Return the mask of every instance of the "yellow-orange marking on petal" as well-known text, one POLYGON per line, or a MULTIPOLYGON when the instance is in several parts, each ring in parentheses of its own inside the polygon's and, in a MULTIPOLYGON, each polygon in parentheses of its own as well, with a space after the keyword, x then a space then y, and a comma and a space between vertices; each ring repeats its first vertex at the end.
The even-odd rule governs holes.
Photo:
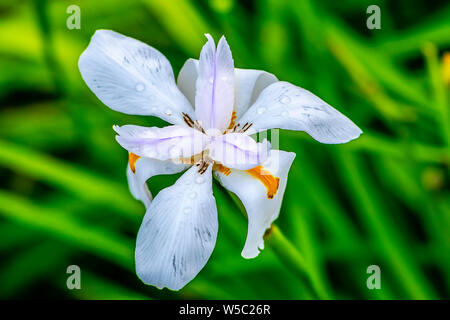
POLYGON ((229 126, 228 126, 227 130, 229 130, 233 129, 233 128, 235 125, 235 121, 237 117, 236 112, 237 111, 233 111, 232 114, 232 115, 229 126))
POLYGON ((227 176, 231 173, 231 169, 222 165, 223 164, 214 163, 213 167, 213 171, 214 170, 218 171, 222 173, 226 176, 227 176))
POLYGON ((278 177, 274 177, 269 171, 265 169, 260 165, 248 170, 245 171, 248 173, 258 180, 266 187, 267 191, 267 198, 269 199, 273 199, 273 198, 276 194, 278 190, 279 185, 279 181, 280 179, 278 177))
POLYGON ((135 154, 130 152, 129 155, 129 165, 132 172, 135 173, 136 171, 135 165, 136 161, 141 157, 135 154))

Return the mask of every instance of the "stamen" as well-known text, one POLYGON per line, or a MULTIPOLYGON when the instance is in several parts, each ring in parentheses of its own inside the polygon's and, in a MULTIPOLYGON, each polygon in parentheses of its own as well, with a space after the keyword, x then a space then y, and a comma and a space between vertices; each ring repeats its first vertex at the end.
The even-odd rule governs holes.
POLYGON ((199 120, 193 121, 192 119, 188 114, 184 113, 182 113, 184 122, 190 127, 198 130, 202 132, 202 133, 206 133, 198 121, 199 120))
POLYGON ((266 187, 267 191, 267 198, 269 199, 273 199, 273 198, 276 194, 278 190, 279 184, 279 178, 274 176, 260 165, 248 170, 245 171, 257 179, 266 187))
POLYGON ((240 131, 241 132, 243 133, 244 132, 248 130, 252 125, 252 123, 250 123, 246 122, 240 131))
POLYGON ((209 162, 205 161, 202 161, 200 167, 198 171, 201 174, 205 173, 209 165, 209 162))
POLYGON ((248 130, 253 124, 254 123, 250 123, 246 129, 245 128, 244 132, 248 130))
POLYGON ((202 152, 201 154, 201 158, 197 161, 195 162, 197 167, 199 167, 198 171, 201 175, 202 174, 208 169, 209 165, 214 163, 214 160, 209 156, 208 152, 202 152))
POLYGON ((202 127, 201 126, 198 120, 196 120, 194 124, 194 128, 200 131, 205 134, 206 134, 206 133, 202 127))
POLYGON ((131 170, 135 175, 136 169, 135 167, 136 161, 141 157, 135 154, 130 152, 129 155, 129 165, 131 170))
POLYGON ((183 114, 183 119, 188 126, 192 128, 194 128, 195 124, 191 117, 185 113, 181 113, 183 114))
POLYGON ((241 125, 239 123, 235 125, 234 126, 232 130, 230 131, 234 132, 243 133, 247 131, 253 124, 251 123, 246 122, 242 127, 243 128, 239 128, 241 125))

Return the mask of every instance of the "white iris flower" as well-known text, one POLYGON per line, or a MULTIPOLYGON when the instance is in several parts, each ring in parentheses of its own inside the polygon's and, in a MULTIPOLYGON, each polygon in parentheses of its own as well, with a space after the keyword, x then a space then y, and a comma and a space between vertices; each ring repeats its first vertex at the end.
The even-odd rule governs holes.
POLYGON ((304 131, 321 143, 344 143, 358 137, 362 132, 353 122, 309 91, 277 79, 274 75, 263 71, 235 68, 230 48, 223 36, 216 47, 211 35, 206 35, 208 41, 202 49, 199 60, 188 59, 181 70, 176 84, 170 63, 159 51, 139 41, 108 30, 99 30, 94 35, 89 45, 80 57, 79 66, 83 79, 99 99, 111 109, 128 114, 156 116, 172 124, 163 128, 128 125, 115 128, 118 143, 129 152, 128 181, 131 193, 145 204, 147 210, 138 234, 135 254, 137 275, 147 284, 178 290, 194 278, 206 264, 215 246, 218 228, 217 207, 212 191, 212 174, 226 188, 238 196, 246 208, 248 219, 248 232, 242 256, 246 258, 256 257, 264 246, 263 235, 278 216, 289 170, 296 154, 279 150, 270 150, 269 142, 257 143, 249 134, 274 128, 304 131), (174 185, 164 189, 153 199, 146 182, 152 175, 177 173, 187 169, 174 185))

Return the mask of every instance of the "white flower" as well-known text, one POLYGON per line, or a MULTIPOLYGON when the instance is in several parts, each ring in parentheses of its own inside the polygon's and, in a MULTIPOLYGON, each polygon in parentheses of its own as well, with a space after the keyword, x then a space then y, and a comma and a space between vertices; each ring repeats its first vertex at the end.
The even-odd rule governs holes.
POLYGON ((178 290, 194 278, 205 265, 214 248, 218 229, 217 209, 212 190, 212 173, 223 186, 238 196, 245 206, 249 220, 247 237, 242 256, 246 258, 254 258, 264 246, 263 239, 264 232, 278 216, 289 170, 296 154, 272 149, 267 142, 257 143, 249 135, 259 131, 276 128, 304 131, 321 143, 345 143, 361 135, 361 130, 342 114, 308 91, 277 79, 274 75, 263 71, 235 68, 230 49, 223 36, 216 47, 212 37, 206 34, 208 40, 202 49, 199 60, 189 59, 180 71, 176 85, 171 65, 159 51, 141 42, 108 30, 99 30, 94 35, 88 47, 80 57, 79 66, 83 79, 100 100, 114 110, 129 114, 156 116, 172 124, 163 128, 127 125, 115 128, 118 143, 129 151, 128 181, 131 193, 145 204, 147 210, 138 234, 135 254, 137 274, 147 284, 178 290), (172 174, 188 169, 174 185, 163 190, 153 199, 146 182, 150 177, 160 174, 172 174))

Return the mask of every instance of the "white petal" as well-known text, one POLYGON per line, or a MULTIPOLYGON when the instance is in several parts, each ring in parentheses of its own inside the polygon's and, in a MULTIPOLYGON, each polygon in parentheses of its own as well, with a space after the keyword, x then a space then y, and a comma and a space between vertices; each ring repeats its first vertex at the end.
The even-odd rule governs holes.
POLYGON ((266 161, 269 154, 270 146, 269 142, 265 139, 263 143, 258 143, 253 139, 245 134, 241 133, 230 133, 216 137, 211 143, 209 147, 211 157, 225 166, 230 168, 234 168, 244 170, 252 168, 266 161))
MULTIPOLYGON (((268 86, 278 80, 273 74, 259 70, 235 68, 235 99, 234 110, 238 120, 256 100, 261 92, 268 86)), ((178 86, 182 92, 188 99, 192 105, 195 105, 195 83, 198 77, 198 60, 192 59, 188 59, 181 69, 177 79, 178 86)))
POLYGON ((112 127, 119 135, 115 138, 121 146, 127 150, 139 156, 162 160, 177 159, 182 157, 187 158, 199 153, 204 150, 208 143, 208 137, 199 131, 185 126, 174 125, 161 128, 153 127, 144 127, 132 125, 126 125, 121 127, 117 126, 112 127))
POLYGON ((193 117, 193 108, 175 84, 173 72, 169 61, 157 50, 137 40, 130 38, 109 30, 97 30, 93 36, 89 45, 79 58, 79 68, 82 76, 87 85, 104 104, 114 110, 129 114, 144 115, 152 115, 174 124, 183 124, 183 112, 193 117))
POLYGON ((230 122, 233 109, 234 99, 234 64, 230 49, 224 37, 220 39, 216 51, 214 41, 210 35, 206 35, 208 39, 201 52, 198 71, 198 78, 196 82, 195 111, 197 119, 205 130, 212 129, 216 129, 223 131, 227 128, 230 122))
POLYGON ((305 131, 317 141, 330 144, 345 143, 358 137, 362 132, 354 123, 335 109, 309 91, 286 82, 277 82, 264 89, 256 101, 249 109, 239 121, 240 124, 253 123, 252 127, 246 132, 250 134, 255 132, 273 128, 279 128, 283 129, 305 131))
POLYGON ((264 168, 280 179, 277 193, 272 199, 268 199, 266 189, 261 182, 244 171, 232 169, 230 174, 227 176, 222 173, 215 171, 215 175, 223 186, 238 196, 242 202, 246 209, 248 218, 248 232, 246 241, 242 253, 243 258, 255 258, 259 253, 259 249, 264 249, 264 244, 263 237, 266 230, 270 227, 274 220, 278 217, 287 181, 288 172, 295 157, 295 153, 281 151, 279 150, 271 150, 270 158, 263 164, 264 168))
POLYGON ((147 180, 156 175, 169 174, 174 174, 182 171, 188 167, 188 165, 177 163, 170 161, 164 161, 142 157, 140 157, 135 163, 135 172, 133 173, 128 163, 127 168, 127 178, 130 191, 134 198, 143 202, 147 209, 150 204, 152 199, 152 195, 146 183, 147 180))
POLYGON ((256 101, 261 92, 268 86, 273 83, 277 82, 278 80, 273 74, 263 71, 259 70, 245 69, 236 69, 236 101, 235 108, 237 119, 241 118, 252 104, 256 101))
POLYGON ((189 58, 185 63, 181 69, 178 75, 177 82, 178 87, 183 94, 184 94, 193 107, 195 104, 196 82, 198 77, 198 65, 199 61, 195 59, 189 58))
POLYGON ((141 280, 147 284, 154 285, 160 288, 166 287, 173 290, 179 290, 195 277, 206 264, 214 248, 218 231, 217 209, 215 199, 212 193, 211 166, 202 174, 198 174, 198 167, 194 166, 184 173, 173 186, 163 189, 153 200, 144 218, 137 237, 136 251, 135 255, 137 273, 141 280))

